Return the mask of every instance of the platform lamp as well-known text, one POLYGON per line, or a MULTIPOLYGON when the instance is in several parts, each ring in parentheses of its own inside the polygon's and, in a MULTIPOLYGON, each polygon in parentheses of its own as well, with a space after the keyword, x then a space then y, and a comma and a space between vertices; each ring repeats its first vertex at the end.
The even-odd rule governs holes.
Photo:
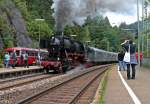
POLYGON ((40 54, 40 35, 41 31, 40 33, 41 27, 41 22, 45 21, 45 19, 35 19, 35 21, 39 21, 39 37, 38 44, 39 42, 38 47, 39 48, 38 57, 40 66, 41 66, 40 57, 41 59, 40 54))
POLYGON ((91 43, 91 42, 92 41, 89 40, 85 41, 87 46, 88 45, 91 43))
POLYGON ((78 36, 76 35, 71 35, 72 39, 73 39, 78 36))

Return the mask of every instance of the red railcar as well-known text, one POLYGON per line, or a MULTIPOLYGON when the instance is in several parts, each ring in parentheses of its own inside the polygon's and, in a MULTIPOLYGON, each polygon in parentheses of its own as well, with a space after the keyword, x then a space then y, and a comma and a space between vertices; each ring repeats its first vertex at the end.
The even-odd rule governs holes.
POLYGON ((30 48, 16 47, 11 47, 13 48, 9 48, 5 49, 5 52, 8 52, 10 56, 10 63, 8 63, 12 65, 13 63, 12 54, 15 50, 16 51, 17 57, 17 64, 15 65, 20 66, 21 64, 21 54, 26 52, 27 54, 28 52, 28 64, 31 65, 32 65, 37 62, 38 58, 39 53, 38 55, 39 51, 40 52, 40 56, 41 58, 48 54, 48 51, 47 50, 39 49, 41 50, 37 49, 30 48))

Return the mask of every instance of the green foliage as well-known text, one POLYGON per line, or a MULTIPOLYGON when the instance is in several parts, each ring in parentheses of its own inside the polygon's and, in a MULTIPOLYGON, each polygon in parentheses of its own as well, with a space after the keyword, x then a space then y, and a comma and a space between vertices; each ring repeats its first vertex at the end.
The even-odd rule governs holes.
MULTIPOLYGON (((53 20, 52 15, 52 11, 50 7, 50 6, 52 3, 51 4, 51 0, 37 0, 39 1, 35 0, 13 0, 18 8, 21 10, 22 14, 26 21, 26 25, 28 32, 29 35, 36 44, 36 40, 37 42, 39 38, 39 33, 40 35, 41 40, 42 38, 46 38, 53 34, 54 25, 54 21, 50 21, 53 20), (42 21, 36 21, 34 20, 38 18, 42 18, 46 20, 44 22, 42 21)), ((35 46, 34 44, 33 46, 35 46)))
POLYGON ((113 51, 109 49, 111 49, 111 44, 110 46, 112 39, 112 38, 116 38, 113 36, 112 26, 111 28, 109 21, 108 22, 108 18, 103 19, 103 17, 95 17, 94 19, 88 18, 87 20, 87 24, 86 24, 89 28, 91 40, 91 44, 92 46, 106 50, 108 50, 113 51))
POLYGON ((38 40, 39 38, 39 33, 42 40, 42 38, 47 38, 52 35, 53 32, 49 27, 47 23, 43 21, 38 21, 34 20, 29 22, 28 21, 27 28, 28 26, 29 36, 33 38, 31 39, 38 40))
POLYGON ((83 27, 83 32, 81 33, 82 35, 82 42, 85 43, 90 42, 91 41, 90 32, 88 26, 84 26, 86 27, 83 27))
POLYGON ((3 62, 3 55, 2 57, 3 53, 1 49, 0 54, 0 68, 4 67, 3 62))
POLYGON ((0 35, 2 39, 4 46, 4 48, 11 47, 13 46, 13 41, 12 32, 11 28, 7 25, 6 21, 3 21, 5 20, 1 17, 3 16, 0 16, 0 26, 1 30, 0 35))
POLYGON ((25 0, 27 5, 28 10, 32 19, 41 18, 45 19, 51 29, 54 31, 54 23, 55 25, 54 18, 52 16, 53 10, 51 8, 52 2, 53 4, 52 0, 25 0))
POLYGON ((30 15, 27 9, 26 0, 13 0, 14 2, 21 12, 24 18, 24 19, 28 20, 30 17, 30 15))

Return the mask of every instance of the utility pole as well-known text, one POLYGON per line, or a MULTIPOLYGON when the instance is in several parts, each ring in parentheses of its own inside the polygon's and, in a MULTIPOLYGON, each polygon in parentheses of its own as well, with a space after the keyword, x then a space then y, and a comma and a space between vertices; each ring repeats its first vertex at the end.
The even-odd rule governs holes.
POLYGON ((40 37, 41 33, 41 22, 45 21, 45 19, 35 19, 35 21, 39 21, 39 37, 38 44, 39 52, 38 53, 39 63, 41 67, 41 60, 40 57, 41 59, 40 52, 40 45, 41 35, 40 37))
POLYGON ((146 0, 142 0, 142 53, 144 53, 144 40, 145 42, 144 37, 144 33, 145 35, 144 30, 144 1, 146 0))
POLYGON ((145 13, 145 29, 146 41, 146 54, 147 52, 146 56, 148 57, 148 50, 149 52, 148 45, 148 32, 147 34, 148 27, 148 23, 147 16, 148 18, 147 13, 147 11, 148 1, 144 1, 144 5, 145 13))
POLYGON ((138 62, 139 64, 138 64, 140 68, 140 64, 141 64, 140 61, 140 36, 139 32, 140 34, 139 25, 139 0, 137 0, 137 18, 138 26, 137 24, 138 36, 138 62))
POLYGON ((108 40, 107 45, 107 51, 109 51, 110 44, 108 40))

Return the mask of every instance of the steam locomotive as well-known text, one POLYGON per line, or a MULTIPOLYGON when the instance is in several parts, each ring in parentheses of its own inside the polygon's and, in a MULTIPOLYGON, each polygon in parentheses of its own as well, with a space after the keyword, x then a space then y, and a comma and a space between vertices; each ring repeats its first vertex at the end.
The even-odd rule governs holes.
POLYGON ((47 73, 51 70, 52 70, 58 73, 62 73, 68 71, 66 70, 71 69, 80 64, 88 63, 88 65, 90 65, 94 63, 98 64, 103 63, 108 63, 117 61, 117 54, 115 53, 109 52, 92 47, 89 47, 85 45, 78 41, 72 39, 72 38, 62 35, 56 35, 51 37, 46 41, 47 45, 46 45, 48 49, 49 54, 46 60, 41 61, 41 65, 43 66, 47 73))

